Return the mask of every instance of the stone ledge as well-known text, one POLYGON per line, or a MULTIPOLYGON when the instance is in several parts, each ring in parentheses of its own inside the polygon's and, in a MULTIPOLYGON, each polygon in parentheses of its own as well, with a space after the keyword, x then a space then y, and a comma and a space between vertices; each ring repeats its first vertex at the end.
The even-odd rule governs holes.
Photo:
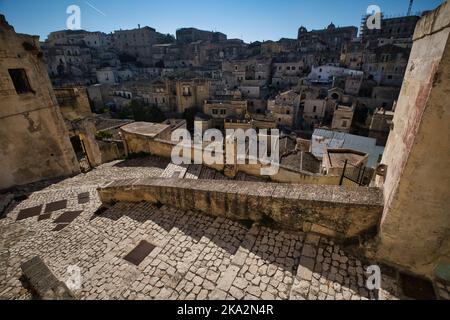
POLYGON ((131 202, 147 201, 154 203, 160 203, 185 210, 198 210, 210 215, 224 217, 237 220, 251 220, 263 223, 271 222, 285 229, 310 232, 316 232, 333 238, 344 239, 356 237, 363 234, 377 226, 381 217, 383 209, 383 201, 381 189, 375 188, 366 188, 314 185, 298 185, 250 182, 201 180, 147 178, 119 181, 98 189, 101 200, 105 204, 122 201, 131 202))
POLYGON ((433 34, 442 30, 446 28, 450 27, 450 5, 448 2, 444 2, 441 6, 434 10, 428 13, 418 21, 413 37, 414 42, 415 41, 429 35, 433 34))

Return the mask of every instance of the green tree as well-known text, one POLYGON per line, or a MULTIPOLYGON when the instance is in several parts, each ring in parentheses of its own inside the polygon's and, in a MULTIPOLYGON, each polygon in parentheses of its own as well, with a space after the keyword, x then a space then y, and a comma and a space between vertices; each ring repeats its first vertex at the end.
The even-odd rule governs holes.
POLYGON ((165 115, 161 110, 161 109, 155 106, 151 106, 147 105, 141 101, 136 100, 132 100, 130 106, 133 116, 134 121, 153 122, 160 123, 167 119, 165 115))

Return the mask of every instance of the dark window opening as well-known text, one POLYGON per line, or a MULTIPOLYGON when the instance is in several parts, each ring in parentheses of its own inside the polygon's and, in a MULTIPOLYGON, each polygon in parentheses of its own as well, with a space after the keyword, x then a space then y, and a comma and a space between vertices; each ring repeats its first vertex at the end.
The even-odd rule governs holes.
POLYGON ((34 93, 29 83, 28 78, 24 69, 8 69, 9 73, 14 85, 17 94, 22 94, 30 92, 34 93))

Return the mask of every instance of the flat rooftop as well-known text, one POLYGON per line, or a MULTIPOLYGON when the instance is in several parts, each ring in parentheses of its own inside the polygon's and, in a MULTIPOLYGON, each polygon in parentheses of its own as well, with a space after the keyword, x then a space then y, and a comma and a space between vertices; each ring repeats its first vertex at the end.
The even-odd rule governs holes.
POLYGON ((354 166, 358 166, 368 159, 368 155, 365 153, 347 149, 329 149, 325 152, 328 158, 331 166, 332 167, 340 168, 344 166, 346 159, 348 163, 354 166))
POLYGON ((369 157, 367 166, 372 168, 376 167, 380 156, 384 153, 384 147, 376 146, 376 139, 344 133, 322 129, 316 129, 313 134, 312 139, 312 152, 316 157, 321 158, 325 155, 326 149, 350 149, 362 152, 367 153, 369 157))
POLYGON ((122 127, 120 128, 124 131, 128 133, 136 134, 153 138, 157 136, 161 133, 169 129, 170 131, 171 126, 166 124, 153 123, 147 122, 136 122, 129 124, 122 127))

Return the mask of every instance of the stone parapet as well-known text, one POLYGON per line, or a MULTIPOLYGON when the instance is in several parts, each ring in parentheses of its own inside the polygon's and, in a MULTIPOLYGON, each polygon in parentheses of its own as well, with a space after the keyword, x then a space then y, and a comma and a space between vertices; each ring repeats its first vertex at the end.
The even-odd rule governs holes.
POLYGON ((383 200, 381 190, 376 188, 365 188, 313 185, 300 185, 265 183, 176 179, 143 178, 137 179, 116 181, 98 189, 101 200, 105 204, 124 201, 129 202, 137 202, 144 201, 169 205, 185 210, 197 210, 209 215, 224 217, 236 220, 250 220, 262 223, 272 223, 284 229, 313 232, 343 240, 359 236, 373 230, 378 225, 383 209, 383 200))

